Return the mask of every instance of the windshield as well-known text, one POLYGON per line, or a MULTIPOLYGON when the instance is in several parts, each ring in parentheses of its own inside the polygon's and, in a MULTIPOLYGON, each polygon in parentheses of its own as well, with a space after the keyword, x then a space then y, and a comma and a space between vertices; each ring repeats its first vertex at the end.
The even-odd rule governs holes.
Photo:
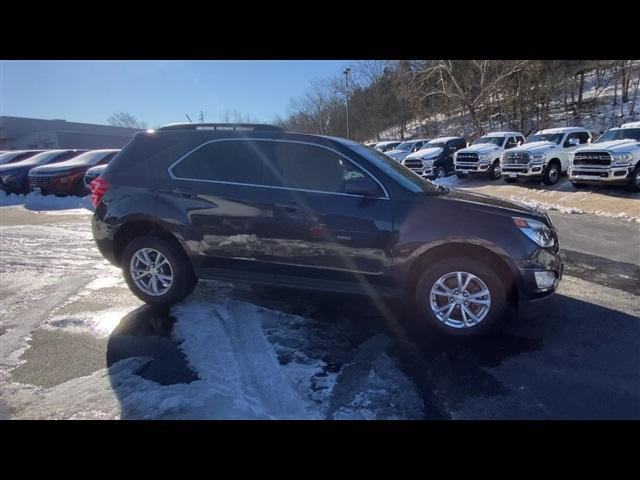
POLYGON ((48 151, 50 152, 45 152, 32 156, 24 161, 30 163, 28 164, 42 165, 46 164, 55 157, 59 155, 64 152, 56 151, 48 151))
POLYGON ((484 136, 486 137, 481 137, 477 139, 477 140, 473 142, 474 145, 481 144, 493 144, 501 147, 505 139, 505 137, 494 137, 484 136))
POLYGON ((561 141, 564 136, 564 133, 550 133, 548 134, 536 134, 531 136, 527 139, 526 143, 530 143, 542 141, 547 141, 552 142, 559 145, 561 141))
POLYGON ((622 128, 618 129, 612 129, 604 133, 595 143, 598 143, 615 140, 631 139, 633 140, 640 141, 640 128, 622 128))
POLYGON ((61 164, 68 165, 73 165, 77 164, 82 165, 95 165, 107 155, 111 152, 91 152, 91 151, 79 155, 71 159, 66 161, 61 164))
POLYGON ((417 142, 404 142, 395 147, 395 149, 399 150, 406 151, 410 150, 415 144, 417 142))
POLYGON ((427 180, 425 180, 406 167, 394 161, 385 155, 373 149, 360 145, 348 145, 348 147, 369 161, 404 187, 415 193, 424 192, 428 193, 445 192, 449 190, 444 187, 438 186, 427 180))
POLYGON ((446 143, 442 142, 430 142, 426 144, 425 144, 422 149, 433 148, 440 148, 444 149, 446 147, 446 143))

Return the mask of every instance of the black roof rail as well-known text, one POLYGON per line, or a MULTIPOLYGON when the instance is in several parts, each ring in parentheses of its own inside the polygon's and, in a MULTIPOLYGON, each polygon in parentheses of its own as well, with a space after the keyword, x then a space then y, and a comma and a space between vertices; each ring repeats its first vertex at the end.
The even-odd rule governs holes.
POLYGON ((162 131, 167 130, 238 130, 261 131, 284 131, 284 129, 280 127, 272 125, 264 124, 231 123, 230 123, 175 123, 160 127, 156 130, 162 131))

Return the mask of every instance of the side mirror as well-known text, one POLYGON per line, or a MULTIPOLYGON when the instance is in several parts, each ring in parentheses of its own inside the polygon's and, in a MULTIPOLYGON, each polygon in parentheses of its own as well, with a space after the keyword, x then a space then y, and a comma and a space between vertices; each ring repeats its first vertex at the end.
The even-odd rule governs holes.
POLYGON ((588 144, 591 144, 592 142, 592 137, 589 137, 587 141, 588 144))
POLYGON ((523 142, 520 140, 517 142, 517 146, 521 146, 523 142))
POLYGON ((378 186, 370 177, 360 177, 350 178, 345 181, 345 192, 352 195, 376 197, 380 194, 378 186))

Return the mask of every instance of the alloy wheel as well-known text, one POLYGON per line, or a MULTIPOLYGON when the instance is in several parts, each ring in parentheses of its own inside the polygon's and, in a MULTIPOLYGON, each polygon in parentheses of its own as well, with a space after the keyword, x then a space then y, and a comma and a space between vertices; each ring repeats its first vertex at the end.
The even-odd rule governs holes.
POLYGON ((141 248, 135 252, 130 261, 129 272, 134 283, 144 293, 151 296, 160 296, 166 293, 170 289, 173 282, 173 269, 167 257, 158 250, 150 248, 141 248))
POLYGON ((433 285, 430 292, 429 305, 434 315, 440 322, 449 327, 461 329, 474 327, 485 319, 491 309, 491 296, 487 285, 477 276, 468 272, 455 271, 441 276, 433 285))

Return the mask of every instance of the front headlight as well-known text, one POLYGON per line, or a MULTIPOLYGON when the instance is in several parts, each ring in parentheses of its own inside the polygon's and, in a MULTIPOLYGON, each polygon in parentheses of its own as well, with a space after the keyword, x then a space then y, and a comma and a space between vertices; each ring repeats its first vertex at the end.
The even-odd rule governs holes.
POLYGON ((544 154, 532 154, 531 157, 532 162, 530 163, 541 163, 546 159, 546 155, 544 154))
POLYGON ((618 166, 625 166, 629 165, 629 164, 633 158, 633 157, 632 153, 625 153, 613 154, 613 165, 618 166))
POLYGON ((434 161, 433 159, 422 159, 423 166, 429 167, 427 166, 432 166, 434 161))
POLYGON ((491 158, 491 154, 483 154, 479 156, 479 160, 483 162, 489 161, 491 158))
POLYGON ((6 176, 2 178, 3 183, 8 184, 12 184, 16 183, 17 178, 13 176, 6 176))
POLYGON ((554 237, 550 229, 542 222, 535 220, 518 217, 513 217, 514 224, 520 229, 520 231, 535 243, 541 247, 545 248, 552 247, 555 243, 554 237))

